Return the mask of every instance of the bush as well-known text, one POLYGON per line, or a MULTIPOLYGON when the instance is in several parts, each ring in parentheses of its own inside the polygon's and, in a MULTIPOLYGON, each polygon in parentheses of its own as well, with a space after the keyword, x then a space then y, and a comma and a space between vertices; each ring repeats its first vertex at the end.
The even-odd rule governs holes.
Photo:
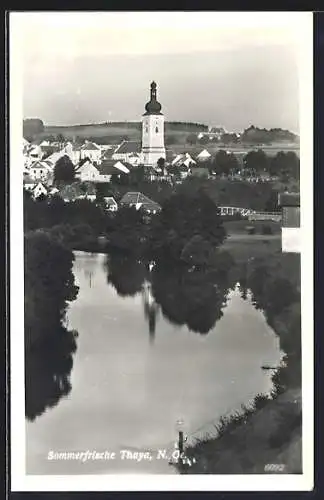
POLYGON ((265 235, 269 235, 273 234, 273 231, 271 226, 269 225, 263 225, 262 228, 262 234, 265 235))

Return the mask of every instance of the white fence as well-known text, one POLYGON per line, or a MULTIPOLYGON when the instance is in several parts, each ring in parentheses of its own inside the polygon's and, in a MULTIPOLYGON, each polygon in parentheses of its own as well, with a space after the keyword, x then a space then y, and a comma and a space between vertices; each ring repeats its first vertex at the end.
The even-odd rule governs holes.
POLYGON ((254 211, 250 209, 237 207, 219 206, 221 207, 218 207, 220 211, 220 215, 223 216, 232 216, 236 214, 240 214, 241 216, 246 217, 249 215, 254 213, 254 211))

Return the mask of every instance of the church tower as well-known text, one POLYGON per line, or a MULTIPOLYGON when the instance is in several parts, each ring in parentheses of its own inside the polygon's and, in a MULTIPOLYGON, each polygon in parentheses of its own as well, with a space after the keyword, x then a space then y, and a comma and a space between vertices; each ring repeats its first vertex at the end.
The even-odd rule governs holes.
POLYGON ((156 166, 159 159, 162 158, 166 159, 166 155, 164 143, 164 117, 161 111, 161 105, 157 100, 157 92, 156 90, 157 86, 154 80, 151 84, 150 100, 145 107, 146 112, 144 114, 142 120, 142 160, 144 165, 151 166, 156 166))

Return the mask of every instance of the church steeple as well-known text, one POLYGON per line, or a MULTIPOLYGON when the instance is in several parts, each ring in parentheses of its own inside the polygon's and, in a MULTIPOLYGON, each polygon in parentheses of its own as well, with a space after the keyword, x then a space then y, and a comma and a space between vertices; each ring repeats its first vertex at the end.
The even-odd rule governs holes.
POLYGON ((157 86, 155 82, 153 81, 151 84, 151 101, 156 101, 157 96, 157 92, 156 90, 157 86))
POLYGON ((150 87, 150 100, 145 106, 146 113, 143 115, 150 115, 150 114, 154 115, 158 115, 162 114, 161 111, 162 106, 161 105, 157 100, 157 84, 153 80, 150 87))

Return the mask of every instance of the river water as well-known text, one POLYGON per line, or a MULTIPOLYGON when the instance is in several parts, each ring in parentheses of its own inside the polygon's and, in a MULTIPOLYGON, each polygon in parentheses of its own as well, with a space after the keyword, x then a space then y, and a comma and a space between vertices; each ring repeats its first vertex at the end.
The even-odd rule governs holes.
MULTIPOLYGON (((77 349, 73 357, 73 366, 70 377, 71 392, 33 421, 26 421, 27 451, 26 470, 29 474, 134 473, 176 473, 166 460, 121 460, 120 450, 141 451, 148 450, 154 454, 158 449, 171 451, 177 436, 177 420, 182 419, 184 432, 192 439, 211 428, 221 416, 240 409, 242 404, 247 404, 258 393, 268 393, 271 389, 270 373, 261 369, 262 364, 277 365, 280 360, 279 340, 265 321, 263 314, 254 308, 249 297, 244 300, 237 287, 229 291, 222 315, 207 332, 199 333, 199 325, 192 329, 190 321, 173 320, 176 313, 189 315, 191 310, 184 312, 186 296, 182 295, 179 304, 174 301, 174 285, 162 306, 154 300, 154 295, 147 288, 134 294, 134 283, 130 284, 131 296, 125 290, 125 277, 134 282, 130 269, 124 265, 109 279, 105 255, 77 252, 74 267, 76 284, 80 287, 78 297, 68 308, 68 327, 78 331, 77 349), (49 453, 68 452, 86 452, 91 451, 116 453, 116 460, 97 459, 77 460, 49 460, 49 453), (167 311, 171 306, 175 308, 168 318, 167 311)), ((192 292, 196 301, 205 295, 197 286, 192 292)), ((165 282, 157 295, 166 290, 165 282)), ((209 315, 204 308, 204 318, 209 315)))

